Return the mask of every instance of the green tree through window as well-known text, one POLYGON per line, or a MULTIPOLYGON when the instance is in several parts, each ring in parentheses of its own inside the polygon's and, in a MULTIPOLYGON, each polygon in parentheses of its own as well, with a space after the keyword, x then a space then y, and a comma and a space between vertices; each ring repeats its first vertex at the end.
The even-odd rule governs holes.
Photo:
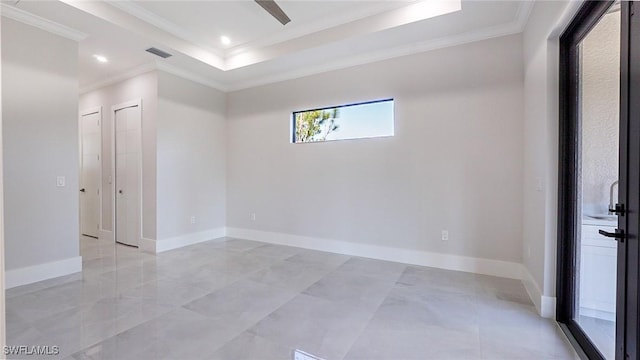
POLYGON ((347 140, 380 137, 387 137, 394 136, 394 99, 389 99, 378 100, 299 111, 292 112, 291 143, 315 143, 338 140, 347 140))
POLYGON ((336 107, 332 109, 316 110, 301 112, 295 114, 295 142, 306 142, 325 141, 328 135, 333 132, 339 130, 339 125, 335 123, 339 116, 339 111, 336 107))

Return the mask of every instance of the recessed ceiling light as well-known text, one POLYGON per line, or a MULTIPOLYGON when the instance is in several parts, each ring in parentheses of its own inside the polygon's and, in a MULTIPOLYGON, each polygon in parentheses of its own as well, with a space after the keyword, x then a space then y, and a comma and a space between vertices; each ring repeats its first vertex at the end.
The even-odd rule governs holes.
POLYGON ((104 63, 108 62, 108 60, 105 56, 101 55, 97 55, 97 54, 92 56, 99 62, 104 63))
POLYGON ((227 45, 231 44, 231 39, 229 37, 225 36, 221 36, 221 40, 222 44, 227 45))

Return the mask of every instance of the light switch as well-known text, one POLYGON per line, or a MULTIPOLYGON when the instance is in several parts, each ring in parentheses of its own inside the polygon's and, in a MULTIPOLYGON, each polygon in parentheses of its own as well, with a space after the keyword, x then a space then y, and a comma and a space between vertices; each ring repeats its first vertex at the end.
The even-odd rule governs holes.
POLYGON ((66 185, 66 178, 63 176, 58 176, 56 181, 57 187, 65 187, 66 185))

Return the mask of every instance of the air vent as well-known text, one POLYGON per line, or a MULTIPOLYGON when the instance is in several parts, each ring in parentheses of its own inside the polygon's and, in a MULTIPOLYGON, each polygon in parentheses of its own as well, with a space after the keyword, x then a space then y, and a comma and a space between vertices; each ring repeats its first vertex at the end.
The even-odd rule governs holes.
POLYGON ((154 47, 152 47, 148 49, 145 50, 148 52, 163 58, 167 58, 172 56, 173 55, 161 50, 154 47))

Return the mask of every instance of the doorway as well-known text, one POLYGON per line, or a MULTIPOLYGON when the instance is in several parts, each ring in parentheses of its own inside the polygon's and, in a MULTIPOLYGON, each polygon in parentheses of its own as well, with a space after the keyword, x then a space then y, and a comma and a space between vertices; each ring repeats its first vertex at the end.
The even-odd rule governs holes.
POLYGON ((101 108, 96 108, 81 113, 80 120, 81 145, 80 180, 80 215, 81 235, 98 238, 100 226, 100 221, 101 203, 100 199, 101 167, 101 136, 102 112, 101 108))
POLYGON ((141 235, 142 183, 142 176, 141 136, 142 132, 141 111, 141 101, 137 100, 113 107, 114 160, 113 167, 114 179, 114 232, 116 242, 129 246, 138 247, 141 235))
POLYGON ((637 253, 640 192, 640 109, 631 109, 632 99, 638 99, 639 84, 632 81, 632 71, 639 71, 640 61, 628 61, 634 53, 637 60, 640 52, 638 17, 632 18, 634 2, 599 1, 585 2, 560 39, 560 111, 559 205, 557 294, 558 298, 557 319, 567 333, 590 359, 637 359, 637 306, 638 266, 637 253))

